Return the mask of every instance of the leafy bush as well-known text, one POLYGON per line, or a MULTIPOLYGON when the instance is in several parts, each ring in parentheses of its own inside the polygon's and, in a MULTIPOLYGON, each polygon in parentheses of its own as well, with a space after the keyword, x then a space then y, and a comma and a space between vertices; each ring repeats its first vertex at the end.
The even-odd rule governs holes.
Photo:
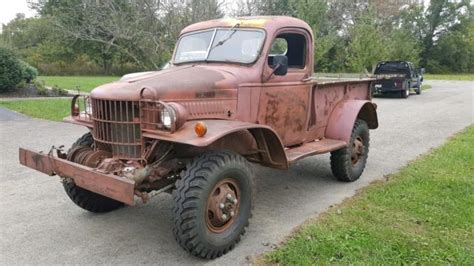
POLYGON ((19 61, 10 50, 4 48, 0 48, 0 92, 7 91, 14 88, 22 79, 22 67, 19 61))
POLYGON ((448 73, 450 72, 448 67, 444 65, 440 64, 440 62, 435 60, 429 59, 426 66, 428 73, 437 74, 448 73))
POLYGON ((38 70, 24 61, 20 61, 20 62, 22 69, 22 79, 27 82, 29 83, 33 80, 38 76, 38 70))
POLYGON ((50 91, 46 88, 44 82, 42 81, 37 80, 33 80, 32 83, 33 85, 36 89, 38 95, 43 96, 48 96, 50 91))
POLYGON ((28 83, 24 80, 21 81, 21 82, 16 85, 16 88, 20 89, 24 89, 28 88, 29 83, 28 83))
POLYGON ((37 94, 41 96, 49 96, 49 90, 43 87, 44 88, 37 88, 37 94))
POLYGON ((62 96, 66 96, 68 93, 68 91, 57 86, 53 86, 52 88, 52 92, 57 95, 62 96))

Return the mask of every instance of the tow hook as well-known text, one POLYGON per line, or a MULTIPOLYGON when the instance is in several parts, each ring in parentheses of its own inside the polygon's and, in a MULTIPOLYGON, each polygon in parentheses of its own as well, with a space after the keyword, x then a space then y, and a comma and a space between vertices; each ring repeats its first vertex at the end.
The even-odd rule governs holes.
POLYGON ((64 152, 64 145, 59 145, 61 146, 57 147, 53 145, 50 149, 48 153, 48 156, 53 156, 54 151, 56 151, 56 154, 58 158, 65 159, 67 158, 67 154, 65 153, 64 152))

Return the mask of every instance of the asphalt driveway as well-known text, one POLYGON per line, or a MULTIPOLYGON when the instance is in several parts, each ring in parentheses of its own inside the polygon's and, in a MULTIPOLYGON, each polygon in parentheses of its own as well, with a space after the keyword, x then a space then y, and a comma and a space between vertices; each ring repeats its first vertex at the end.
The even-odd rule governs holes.
POLYGON ((421 95, 411 95, 408 99, 388 98, 377 98, 380 128, 371 132, 371 144, 367 168, 359 181, 347 184, 336 181, 331 174, 328 155, 314 156, 300 161, 287 172, 255 166, 256 190, 254 214, 246 234, 239 245, 230 253, 214 261, 207 261, 195 258, 184 252, 174 240, 172 233, 171 211, 172 199, 167 194, 156 197, 146 205, 139 203, 134 207, 125 208, 107 214, 95 215, 76 207, 65 194, 57 177, 49 177, 18 165, 18 146, 47 151, 51 144, 69 144, 86 132, 84 128, 67 124, 27 118, 5 110, 0 110, 0 264, 91 264, 161 264, 165 265, 186 264, 245 264, 248 257, 267 251, 282 240, 297 226, 331 206, 353 195, 358 189, 399 169, 418 156, 443 143, 448 137, 474 122, 474 111, 473 106, 474 82, 448 81, 431 81, 432 88, 421 95))

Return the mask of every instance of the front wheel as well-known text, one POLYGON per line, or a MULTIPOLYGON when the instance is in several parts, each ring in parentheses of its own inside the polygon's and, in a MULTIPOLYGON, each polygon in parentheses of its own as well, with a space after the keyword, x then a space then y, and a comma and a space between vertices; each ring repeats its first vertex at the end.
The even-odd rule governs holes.
MULTIPOLYGON (((76 205, 88 211, 96 213, 103 213, 112 211, 120 208, 124 206, 123 203, 101 195, 82 188, 77 186, 71 178, 67 178, 63 180, 63 186, 67 195, 76 205)), ((77 140, 72 146, 68 152, 68 160, 72 161, 71 156, 75 149, 79 147, 83 147, 92 148, 94 142, 91 132, 85 134, 77 140)))
POLYGON ((173 192, 174 206, 173 210, 174 218, 174 227, 173 232, 176 240, 183 248, 195 256, 210 259, 222 256, 234 247, 244 233, 251 215, 251 180, 252 174, 249 163, 241 156, 229 151, 204 153, 188 166, 181 179, 176 184, 176 188, 173 192))
POLYGON ((359 179, 365 167, 367 161, 369 148, 369 129, 367 123, 363 120, 357 119, 353 128, 350 141, 347 147, 331 152, 330 163, 331 161, 331 169, 334 176, 341 181, 348 182, 352 182, 359 179))
POLYGON ((421 86, 422 85, 418 85, 418 86, 415 90, 416 94, 419 95, 420 95, 422 91, 421 86))
POLYGON ((78 206, 87 211, 95 213, 104 213, 112 211, 120 208, 124 206, 123 203, 101 195, 95 193, 77 186, 73 180, 67 179, 63 181, 63 186, 69 198, 78 206))

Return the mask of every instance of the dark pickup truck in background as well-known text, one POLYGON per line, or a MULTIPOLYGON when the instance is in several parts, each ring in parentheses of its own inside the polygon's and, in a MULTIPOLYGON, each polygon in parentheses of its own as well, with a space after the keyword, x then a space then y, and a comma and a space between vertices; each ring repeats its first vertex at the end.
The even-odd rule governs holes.
POLYGON ((374 71, 374 76, 378 79, 374 84, 374 93, 380 93, 384 94, 389 93, 399 93, 401 98, 408 98, 411 89, 415 90, 416 94, 421 94, 421 87, 423 80, 423 76, 424 68, 417 69, 413 63, 406 61, 383 61, 378 63, 374 71))

